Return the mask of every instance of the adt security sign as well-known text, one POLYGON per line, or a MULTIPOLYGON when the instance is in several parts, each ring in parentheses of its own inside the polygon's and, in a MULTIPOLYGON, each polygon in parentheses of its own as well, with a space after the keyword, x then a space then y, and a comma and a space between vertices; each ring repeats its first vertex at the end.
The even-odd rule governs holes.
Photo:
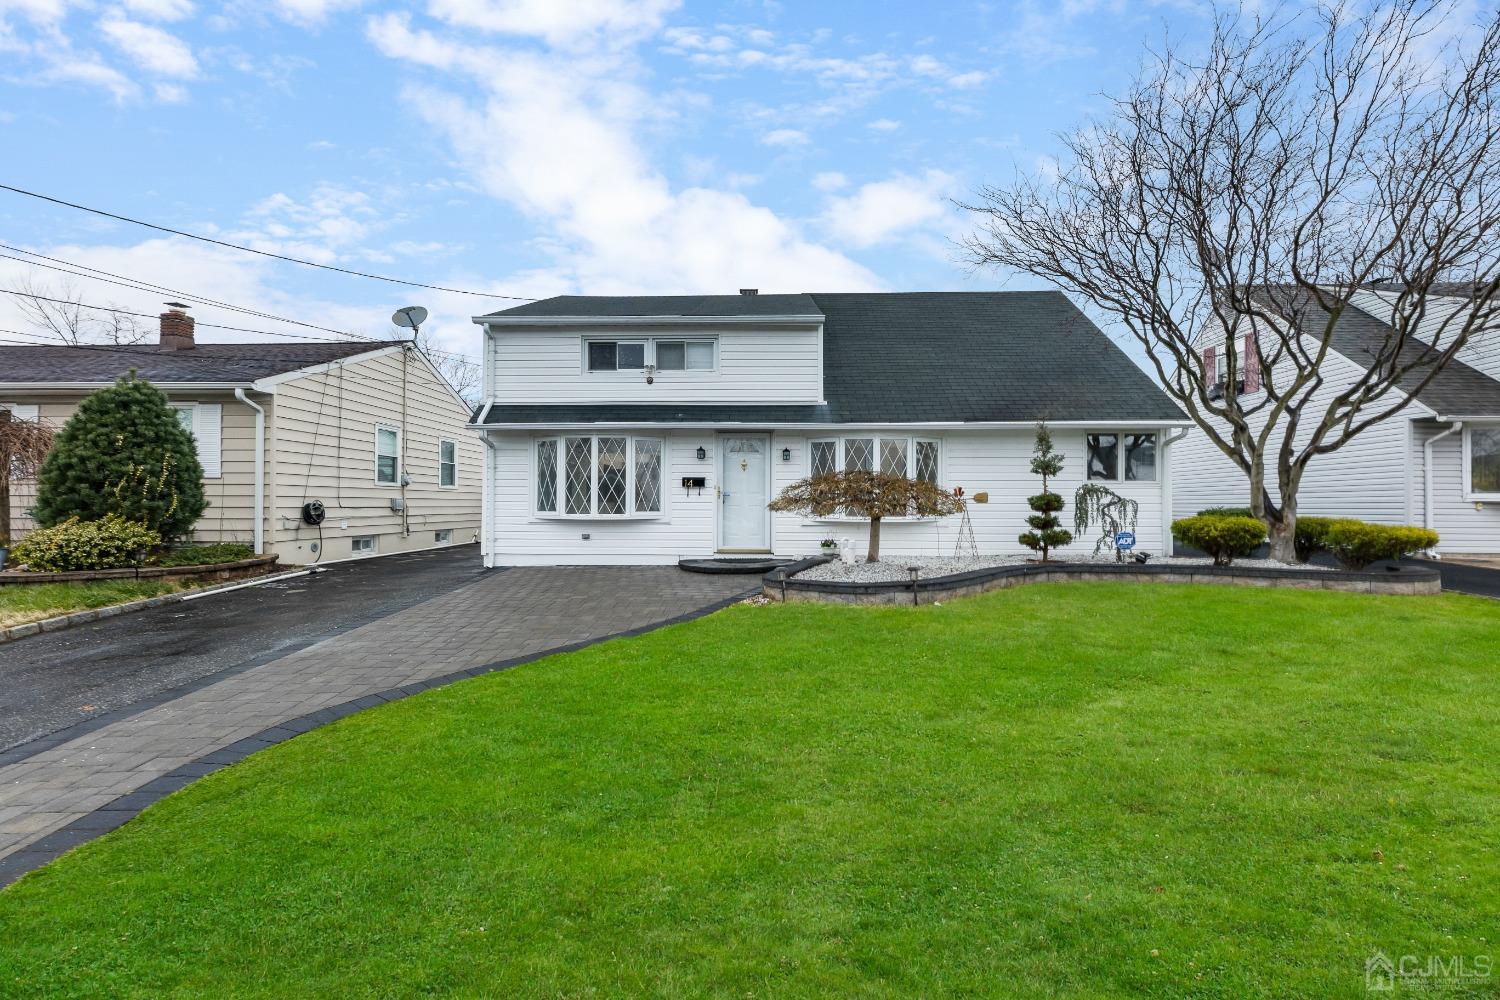
POLYGON ((1115 539, 1115 548, 1127 551, 1133 549, 1136 543, 1136 535, 1132 532, 1127 531, 1117 532, 1115 539))

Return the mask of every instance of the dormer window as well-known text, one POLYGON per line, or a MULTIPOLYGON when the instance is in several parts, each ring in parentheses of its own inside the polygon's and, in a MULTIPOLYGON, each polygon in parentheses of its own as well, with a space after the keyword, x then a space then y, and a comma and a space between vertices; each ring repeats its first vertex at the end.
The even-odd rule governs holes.
POLYGON ((626 370, 640 370, 645 369, 647 342, 643 340, 632 341, 592 340, 587 343, 587 356, 588 370, 592 372, 626 370))
POLYGON ((592 374, 623 371, 639 371, 653 364, 657 372, 710 372, 716 370, 717 341, 710 337, 689 338, 664 338, 625 340, 585 339, 584 344, 584 359, 586 370, 592 374))

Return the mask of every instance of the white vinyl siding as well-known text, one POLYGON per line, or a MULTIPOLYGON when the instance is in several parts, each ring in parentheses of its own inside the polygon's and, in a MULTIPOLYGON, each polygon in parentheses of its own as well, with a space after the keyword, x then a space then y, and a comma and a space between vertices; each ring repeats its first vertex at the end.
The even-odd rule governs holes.
POLYGON ((816 402, 822 401, 821 333, 817 327, 692 329, 659 326, 625 332, 590 330, 581 335, 578 329, 507 327, 486 334, 488 401, 499 403, 677 402, 702 404, 816 402), (591 340, 664 344, 686 343, 685 370, 673 370, 658 363, 653 384, 647 385, 641 370, 589 371, 586 347, 581 346, 591 340), (708 344, 714 355, 711 368, 702 369, 704 347, 692 347, 692 343, 708 344))

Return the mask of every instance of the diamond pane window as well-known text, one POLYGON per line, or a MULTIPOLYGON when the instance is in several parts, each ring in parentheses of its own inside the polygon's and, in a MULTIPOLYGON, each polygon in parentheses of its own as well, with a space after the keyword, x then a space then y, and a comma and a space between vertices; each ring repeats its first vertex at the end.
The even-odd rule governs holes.
POLYGON ((916 479, 937 485, 938 480, 938 443, 934 441, 917 441, 915 445, 916 467, 916 479))
POLYGON ((880 443, 881 464, 880 470, 883 474, 902 477, 907 477, 907 439, 882 439, 880 443))
POLYGON ((634 491, 636 512, 645 513, 661 512, 661 441, 652 439, 637 439, 634 446, 635 464, 635 476, 634 491))
POLYGON ((815 441, 810 443, 810 476, 815 477, 833 474, 837 471, 837 441, 815 441))
POLYGON ((570 437, 565 440, 565 501, 567 514, 591 514, 591 493, 592 437, 570 437))
POLYGON ((598 502, 597 513, 607 515, 620 515, 626 513, 627 483, 626 459, 627 439, 623 437, 599 437, 598 442, 598 502))
POLYGON ((538 442, 537 463, 537 511, 542 512, 557 512, 557 458, 558 442, 554 440, 543 440, 538 442))
POLYGON ((845 440, 845 470, 870 472, 874 471, 874 439, 868 438, 850 438, 845 440))

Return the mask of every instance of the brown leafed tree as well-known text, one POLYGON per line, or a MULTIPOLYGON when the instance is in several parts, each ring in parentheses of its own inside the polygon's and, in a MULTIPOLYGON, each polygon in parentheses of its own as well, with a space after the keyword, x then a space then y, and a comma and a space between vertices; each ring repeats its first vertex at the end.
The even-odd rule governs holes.
POLYGON ((867 562, 879 562, 880 529, 882 518, 901 516, 939 517, 959 513, 966 507, 964 499, 929 482, 873 472, 847 471, 803 479, 785 488, 767 507, 774 512, 798 513, 818 517, 830 517, 840 513, 869 519, 869 537, 867 562))
POLYGON ((1397 0, 1368 6, 1282 4, 1266 11, 1220 10, 1199 56, 1169 42, 1101 118, 1065 136, 1056 173, 983 188, 972 206, 979 223, 966 248, 971 262, 1045 278, 1114 319, 1138 342, 1166 390, 1248 478, 1251 508, 1267 527, 1275 559, 1293 562, 1298 489, 1310 464, 1401 410, 1496 316, 1500 210, 1500 13, 1484 4, 1485 22, 1467 23, 1452 0, 1397 0), (1383 344, 1355 360, 1366 370, 1345 388, 1324 384, 1335 332, 1358 292, 1379 287, 1393 300, 1383 344), (1217 345, 1216 373, 1207 368, 1200 348, 1217 345))
POLYGON ((12 484, 17 481, 34 478, 52 445, 54 435, 48 427, 40 422, 15 418, 9 409, 0 406, 0 546, 8 546, 11 539, 11 506, 12 484))
POLYGON ((414 341, 410 330, 393 326, 388 334, 391 338, 411 342, 421 352, 461 398, 472 407, 480 403, 482 383, 482 369, 479 364, 460 355, 438 349, 432 337, 425 332, 419 332, 414 341))

